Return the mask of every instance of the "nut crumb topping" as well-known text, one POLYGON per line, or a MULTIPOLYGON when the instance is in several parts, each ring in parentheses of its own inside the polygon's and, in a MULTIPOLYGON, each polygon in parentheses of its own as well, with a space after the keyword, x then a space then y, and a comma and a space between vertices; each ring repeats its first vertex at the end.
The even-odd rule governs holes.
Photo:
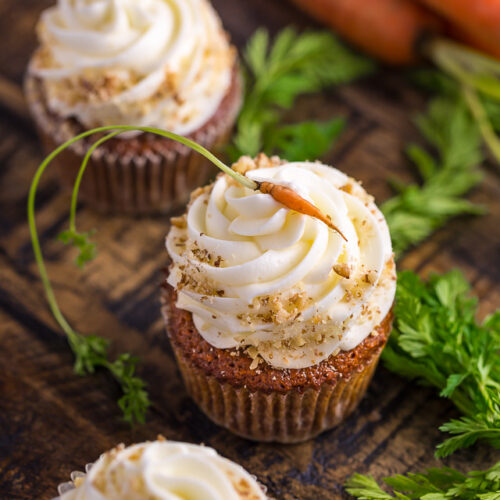
POLYGON ((351 268, 348 264, 344 263, 338 263, 340 264, 335 264, 333 267, 334 272, 340 276, 349 280, 351 272, 351 268))

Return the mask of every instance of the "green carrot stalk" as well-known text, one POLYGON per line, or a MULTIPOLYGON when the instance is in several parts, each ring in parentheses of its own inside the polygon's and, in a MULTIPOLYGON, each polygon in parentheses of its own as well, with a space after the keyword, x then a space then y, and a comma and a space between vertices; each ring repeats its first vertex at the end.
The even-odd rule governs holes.
MULTIPOLYGON (((119 126, 106 126, 87 131, 67 141, 48 155, 38 168, 31 184, 28 199, 28 221, 34 254, 51 312, 65 334, 75 357, 75 371, 81 375, 92 373, 99 367, 107 369, 121 386, 123 394, 118 403, 124 414, 124 419, 131 423, 135 421, 144 422, 146 411, 150 404, 144 381, 135 375, 135 370, 138 360, 127 354, 122 354, 112 363, 108 358, 109 341, 94 335, 84 336, 73 329, 62 313, 57 302, 44 261, 35 221, 35 203, 36 193, 41 177, 53 159, 76 142, 96 133, 108 133, 92 144, 88 150, 82 162, 75 181, 71 199, 69 228, 58 237, 65 243, 74 244, 79 250, 77 264, 82 267, 96 256, 95 244, 88 240, 91 233, 79 233, 76 228, 76 213, 78 194, 82 179, 91 156, 95 149, 107 141, 124 132, 131 131, 149 132, 178 142, 201 154, 215 165, 242 185, 253 190, 259 189, 260 184, 244 176, 230 168, 209 151, 192 140, 168 131, 149 127, 119 126)), ((308 209, 302 213, 327 221, 332 228, 332 224, 316 208, 291 190, 287 190, 295 196, 287 198, 282 196, 279 201, 295 211, 301 211, 301 202, 308 209), (311 212, 312 206, 317 212, 311 212)), ((269 194, 274 195, 272 189, 269 194)), ((283 192, 283 188, 277 191, 283 192)))

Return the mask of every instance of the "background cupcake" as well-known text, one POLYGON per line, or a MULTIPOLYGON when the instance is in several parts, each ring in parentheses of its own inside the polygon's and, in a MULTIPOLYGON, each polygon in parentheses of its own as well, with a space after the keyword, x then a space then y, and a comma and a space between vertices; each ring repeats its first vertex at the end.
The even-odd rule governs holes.
MULTIPOLYGON (((84 130, 106 125, 129 125, 157 127, 188 136, 209 149, 213 149, 228 138, 240 105, 241 91, 235 49, 231 46, 215 12, 207 0, 126 0, 118 2, 110 0, 60 0, 58 4, 43 13, 38 26, 40 46, 30 61, 25 86, 27 99, 45 148, 50 150, 84 130)), ((206 161, 183 146, 160 137, 140 133, 122 136, 104 144, 95 152, 82 186, 82 197, 101 209, 135 213, 166 211, 185 202, 191 190, 198 185, 205 183, 214 170, 206 161)), ((76 144, 57 161, 64 182, 71 185, 82 158, 91 143, 87 140, 76 144)))
POLYGON ((256 440, 290 442, 301 441, 337 424, 355 408, 364 394, 390 331, 392 317, 391 312, 396 282, 395 269, 388 228, 373 200, 357 182, 335 169, 318 163, 284 163, 261 155, 255 162, 244 157, 234 167, 256 180, 267 179, 290 186, 299 194, 315 204, 340 229, 346 240, 318 220, 289 210, 266 194, 253 191, 236 184, 226 176, 219 176, 214 184, 194 193, 186 216, 174 220, 167 239, 167 250, 173 262, 164 295, 167 330, 189 392, 209 417, 236 433, 256 440))
POLYGON ((115 500, 162 499, 181 498, 187 500, 264 500, 266 497, 258 483, 245 469, 231 461, 222 457, 212 448, 185 443, 165 440, 160 437, 157 441, 141 443, 127 447, 121 445, 104 454, 88 469, 88 474, 77 474, 72 482, 63 484, 59 488, 60 497, 55 500, 115 500))

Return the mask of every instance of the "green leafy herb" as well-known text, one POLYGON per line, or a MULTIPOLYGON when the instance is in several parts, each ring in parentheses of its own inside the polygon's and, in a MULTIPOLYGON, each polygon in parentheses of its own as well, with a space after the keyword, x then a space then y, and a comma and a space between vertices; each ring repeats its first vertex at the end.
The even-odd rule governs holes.
MULTIPOLYGON (((446 74, 436 69, 420 69, 410 72, 410 80, 419 87, 429 92, 447 97, 451 99, 456 99, 460 97, 462 89, 458 83, 452 78, 446 74)), ((494 99, 488 96, 480 95, 481 103, 484 108, 492 127, 496 132, 500 132, 500 101, 494 99)))
POLYGON ((93 232, 87 232, 83 233, 68 229, 59 234, 58 239, 64 243, 71 245, 79 249, 79 253, 75 261, 77 266, 83 269, 86 263, 94 259, 97 253, 95 243, 91 242, 89 239, 93 232))
POLYGON ((446 467, 429 469, 426 473, 400 475, 384 478, 383 481, 392 489, 392 493, 385 492, 372 477, 359 474, 355 474, 346 482, 345 487, 348 493, 361 500, 387 500, 396 498, 404 500, 416 499, 429 500, 445 500, 449 499, 466 500, 500 500, 500 461, 488 470, 482 471, 472 471, 465 475, 451 468, 446 467))
POLYGON ((28 220, 34 253, 51 311, 60 326, 67 336, 71 348, 75 356, 75 372, 80 375, 94 373, 97 368, 107 369, 121 386, 123 394, 118 403, 123 412, 125 421, 131 422, 144 422, 146 411, 150 404, 144 380, 135 375, 138 360, 128 354, 120 354, 114 362, 109 361, 108 356, 109 340, 93 335, 83 335, 75 331, 69 324, 59 308, 44 262, 35 221, 35 206, 36 192, 41 176, 52 160, 75 142, 93 134, 113 131, 97 140, 89 149, 82 163, 76 178, 71 201, 69 229, 60 234, 59 239, 65 243, 74 245, 80 251, 76 261, 80 267, 96 256, 96 248, 94 243, 89 241, 90 233, 78 232, 76 228, 76 212, 79 187, 92 152, 101 144, 124 131, 139 130, 156 134, 180 142, 203 155, 226 173, 242 184, 252 189, 256 189, 258 185, 253 181, 232 170, 211 153, 191 140, 166 131, 148 127, 110 126, 87 131, 69 140, 57 148, 41 163, 36 172, 31 185, 28 198, 28 220))
POLYGON ((463 195, 480 182, 482 176, 477 166, 482 160, 478 127, 467 110, 462 98, 438 97, 431 102, 427 112, 417 118, 417 126, 428 141, 439 153, 438 161, 421 147, 412 143, 407 149, 407 154, 417 169, 422 179, 422 183, 409 185, 393 180, 392 185, 398 194, 384 203, 381 207, 389 225, 395 253, 398 256, 410 247, 417 244, 446 222, 449 218, 462 214, 479 214, 484 212, 483 208, 463 199, 463 195))
POLYGON ((426 284, 412 271, 399 272, 395 310, 395 325, 387 346, 382 355, 386 368, 401 375, 438 388, 441 396, 449 398, 464 416, 441 425, 440 430, 453 435, 437 447, 436 455, 441 457, 449 455, 459 448, 469 447, 479 439, 500 449, 500 309, 481 324, 476 323, 477 300, 468 296, 470 287, 461 272, 455 271, 442 275, 433 275, 426 284))
POLYGON ((94 373, 97 367, 105 368, 110 372, 121 387, 123 394, 119 400, 118 404, 123 413, 124 420, 131 424, 137 421, 144 424, 146 411, 150 404, 145 382, 139 377, 135 375, 136 366, 138 362, 137 358, 132 357, 128 354, 120 354, 114 362, 108 361, 108 353, 109 341, 101 337, 90 335, 84 336, 73 331, 68 337, 70 345, 75 355, 75 371, 79 376, 94 373))
POLYGON ((331 146, 334 139, 339 136, 343 129, 345 124, 344 120, 339 118, 335 118, 326 122, 321 122, 307 121, 295 124, 279 127, 273 130, 265 140, 266 144, 263 150, 270 151, 281 151, 288 161, 298 161, 306 159, 314 159, 319 157, 326 153, 331 146))
POLYGON ((469 48, 448 40, 436 39, 428 42, 426 46, 427 53, 436 65, 456 82, 459 90, 479 128, 480 132, 485 143, 496 160, 500 164, 500 139, 495 133, 495 128, 491 121, 489 114, 491 110, 485 108, 483 100, 495 103, 497 107, 500 103, 500 62, 493 58, 469 48))
POLYGON ((348 82, 372 71, 374 66, 370 60, 355 54, 339 43, 337 39, 329 32, 307 32, 299 35, 291 28, 286 28, 278 34, 271 46, 268 32, 262 29, 256 31, 248 43, 244 54, 246 85, 245 99, 237 124, 237 132, 228 150, 233 161, 243 154, 253 156, 262 151, 268 153, 278 153, 285 159, 316 159, 330 147, 332 141, 341 131, 340 120, 323 123, 307 122, 296 126, 280 125, 284 111, 292 107, 297 97, 301 94, 318 91, 328 86, 348 82))

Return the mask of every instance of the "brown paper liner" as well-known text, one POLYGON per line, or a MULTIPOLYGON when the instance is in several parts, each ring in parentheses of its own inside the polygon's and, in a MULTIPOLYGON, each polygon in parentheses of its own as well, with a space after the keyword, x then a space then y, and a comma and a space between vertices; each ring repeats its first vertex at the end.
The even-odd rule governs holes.
POLYGON ((336 426, 351 414, 364 396, 375 370, 379 356, 374 357, 373 361, 361 371, 353 373, 348 380, 343 379, 334 384, 324 383, 319 390, 309 388, 304 391, 293 389, 284 394, 276 392, 251 391, 244 387, 234 387, 228 383, 222 383, 212 376, 208 376, 201 370, 195 367, 185 360, 180 350, 172 343, 183 379, 189 394, 211 420, 236 434, 248 439, 257 441, 287 443, 298 443, 314 437, 323 432, 336 426))
MULTIPOLYGON (((175 293, 167 285, 162 294, 162 311, 167 327, 167 332, 188 393, 210 419, 238 435, 256 441, 291 443, 302 442, 338 425, 353 412, 365 394, 376 368, 383 347, 389 335, 392 319, 391 312, 376 330, 377 342, 368 348, 369 340, 348 353, 360 359, 331 379, 313 386, 309 384, 267 387, 263 390, 255 389, 257 380, 248 378, 246 384, 234 377, 234 383, 227 379, 227 365, 222 368, 226 371, 225 379, 221 380, 213 371, 213 366, 222 366, 220 358, 228 358, 236 361, 235 357, 231 357, 230 351, 204 346, 205 342, 196 330, 191 318, 186 326, 186 312, 175 308, 175 293), (196 365, 189 352, 197 349, 201 352, 209 352, 209 362, 205 367, 196 365), (181 341, 181 336, 189 336, 192 342, 181 341), (175 331, 181 324, 184 332, 175 331)), ((267 384, 263 377, 257 381, 263 386, 267 384)), ((236 357, 245 355, 236 350, 236 357)), ((239 368, 243 363, 235 363, 239 368)))
MULTIPOLYGON (((113 139, 104 144, 93 153, 82 181, 80 198, 102 212, 141 214, 168 213, 183 205, 189 198, 190 192, 200 185, 204 185, 218 171, 210 162, 189 148, 168 139, 147 134, 142 134, 132 139, 113 139)), ((47 154, 66 141, 85 130, 76 120, 58 118, 46 108, 41 82, 28 74, 25 80, 25 95, 44 149, 47 154)), ((241 104, 241 79, 238 68, 234 67, 231 85, 219 108, 211 119, 199 129, 188 136, 212 152, 228 141, 241 104)), ((89 147, 97 139, 95 134, 91 139, 84 139, 75 143, 54 159, 59 171, 62 184, 68 189, 72 188, 82 160, 89 147)))

